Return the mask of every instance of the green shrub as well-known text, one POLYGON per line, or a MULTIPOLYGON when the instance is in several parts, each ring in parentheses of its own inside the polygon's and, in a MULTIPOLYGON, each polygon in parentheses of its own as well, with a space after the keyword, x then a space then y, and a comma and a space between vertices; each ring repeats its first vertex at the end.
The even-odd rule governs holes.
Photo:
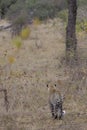
POLYGON ((86 5, 87 4, 87 0, 78 0, 78 4, 79 6, 86 5))
POLYGON ((11 64, 13 64, 15 61, 15 57, 13 56, 9 56, 8 58, 8 62, 11 64))
POLYGON ((68 11, 67 10, 63 10, 58 13, 58 17, 62 19, 63 21, 67 23, 68 19, 68 11))
POLYGON ((19 0, 13 5, 12 5, 7 14, 7 17, 10 21, 12 25, 12 35, 19 35, 23 27, 27 25, 29 18, 28 11, 27 13, 26 7, 24 3, 24 1, 19 0))
POLYGON ((30 28, 28 27, 24 28, 23 28, 20 34, 20 35, 22 39, 27 39, 29 36, 31 32, 30 28))
POLYGON ((60 0, 56 1, 52 0, 28 0, 22 1, 24 0, 20 1, 22 0, 17 0, 17 2, 13 5, 11 7, 8 12, 8 16, 11 20, 15 18, 15 16, 18 17, 20 15, 22 10, 26 10, 25 11, 28 15, 29 16, 25 19, 32 19, 36 17, 40 19, 41 20, 43 20, 49 17, 51 18, 55 17, 55 16, 58 12, 58 11, 63 9, 67 7, 67 2, 64 0, 60 0))
POLYGON ((81 32, 82 31, 87 32, 87 20, 83 20, 81 21, 77 21, 76 28, 77 32, 81 32))
POLYGON ((14 19, 11 20, 13 27, 12 25, 12 29, 13 35, 19 35, 23 27, 25 27, 28 23, 28 18, 26 17, 28 17, 26 12, 22 11, 21 11, 20 15, 16 16, 17 17, 13 20, 14 19))
POLYGON ((83 23, 83 28, 86 33, 87 31, 87 20, 84 20, 83 23))
POLYGON ((36 26, 41 24, 41 23, 40 19, 36 18, 34 18, 33 22, 34 26, 35 24, 36 26))
POLYGON ((77 32, 81 32, 82 30, 81 25, 82 27, 82 23, 78 21, 77 20, 76 26, 76 30, 77 32))
POLYGON ((20 48, 22 45, 22 41, 20 37, 15 37, 12 41, 13 45, 15 45, 17 49, 21 49, 20 48))

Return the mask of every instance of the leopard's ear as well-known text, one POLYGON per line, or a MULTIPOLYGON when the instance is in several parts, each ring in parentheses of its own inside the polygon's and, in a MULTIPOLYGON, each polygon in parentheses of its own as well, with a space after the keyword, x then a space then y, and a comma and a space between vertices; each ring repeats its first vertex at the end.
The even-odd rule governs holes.
POLYGON ((48 83, 47 86, 48 88, 48 83))
POLYGON ((55 87, 58 85, 54 84, 55 87))

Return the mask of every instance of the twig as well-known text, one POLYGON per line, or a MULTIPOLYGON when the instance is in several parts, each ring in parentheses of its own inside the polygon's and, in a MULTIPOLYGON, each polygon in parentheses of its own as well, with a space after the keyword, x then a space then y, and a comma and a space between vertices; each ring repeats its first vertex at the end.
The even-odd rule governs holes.
POLYGON ((0 92, 3 92, 4 94, 4 99, 6 110, 7 111, 8 111, 9 103, 7 94, 7 90, 5 89, 0 89, 0 92))

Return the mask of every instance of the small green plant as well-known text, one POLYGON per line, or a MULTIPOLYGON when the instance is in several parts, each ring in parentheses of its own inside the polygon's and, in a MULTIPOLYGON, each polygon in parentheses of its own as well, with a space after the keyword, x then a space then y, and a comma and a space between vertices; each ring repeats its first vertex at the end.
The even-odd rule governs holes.
POLYGON ((87 0, 79 0, 78 2, 79 6, 86 5, 87 4, 87 0))
POLYGON ((9 56, 8 59, 9 63, 12 64, 16 61, 15 60, 14 56, 9 56))
POLYGON ((77 32, 83 32, 81 31, 87 32, 87 19, 86 21, 85 19, 81 21, 77 21, 76 28, 77 32))
POLYGON ((83 31, 82 30, 83 25, 82 24, 81 22, 77 21, 76 27, 76 31, 79 32, 83 31))
POLYGON ((60 18, 65 22, 69 21, 68 20, 68 14, 67 10, 63 10, 58 13, 58 17, 60 18))
POLYGON ((41 22, 39 18, 35 18, 33 21, 34 25, 36 25, 36 26, 41 24, 41 22))
POLYGON ((22 47, 22 42, 21 38, 17 36, 18 37, 15 37, 12 41, 13 44, 15 45, 17 49, 20 49, 21 45, 22 47))
POLYGON ((31 32, 30 28, 28 27, 27 27, 23 29, 22 30, 20 34, 21 38, 23 39, 27 39, 29 36, 31 32))
POLYGON ((87 20, 84 20, 83 23, 85 33, 86 31, 87 33, 87 20))

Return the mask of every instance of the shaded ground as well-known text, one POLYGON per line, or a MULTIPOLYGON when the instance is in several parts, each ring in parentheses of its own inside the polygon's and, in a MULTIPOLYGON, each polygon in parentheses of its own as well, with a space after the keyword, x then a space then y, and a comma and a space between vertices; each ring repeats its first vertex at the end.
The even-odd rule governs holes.
MULTIPOLYGON (((0 88, 6 88, 8 92, 9 106, 9 110, 7 113, 5 109, 4 98, 3 93, 0 93, 0 130, 56 130, 87 130, 87 109, 86 111, 87 105, 87 78, 86 80, 87 75, 83 74, 81 78, 81 82, 75 80, 71 82, 70 74, 77 75, 73 72, 65 67, 62 60, 60 61, 61 57, 64 56, 65 45, 64 43, 65 37, 64 26, 61 20, 59 18, 58 20, 50 21, 48 23, 35 26, 36 25, 31 26, 31 34, 28 40, 23 41, 22 47, 18 51, 12 43, 11 35, 9 30, 4 31, 0 32, 0 88), (58 87, 65 96, 64 109, 66 110, 66 114, 62 121, 52 120, 47 99, 48 99, 48 95, 46 85, 49 81, 57 83, 58 87), (12 63, 9 62, 9 58, 10 56, 14 58, 14 62, 12 63), (84 78, 85 78, 83 90, 82 87, 84 78), (59 79, 63 81, 59 82, 59 79)), ((87 47, 86 43, 87 41, 85 33, 83 37, 78 36, 79 39, 78 44, 78 50, 83 52, 84 57, 86 57, 87 53, 85 50, 87 47)), ((86 73, 86 67, 84 67, 85 71, 86 73)))

